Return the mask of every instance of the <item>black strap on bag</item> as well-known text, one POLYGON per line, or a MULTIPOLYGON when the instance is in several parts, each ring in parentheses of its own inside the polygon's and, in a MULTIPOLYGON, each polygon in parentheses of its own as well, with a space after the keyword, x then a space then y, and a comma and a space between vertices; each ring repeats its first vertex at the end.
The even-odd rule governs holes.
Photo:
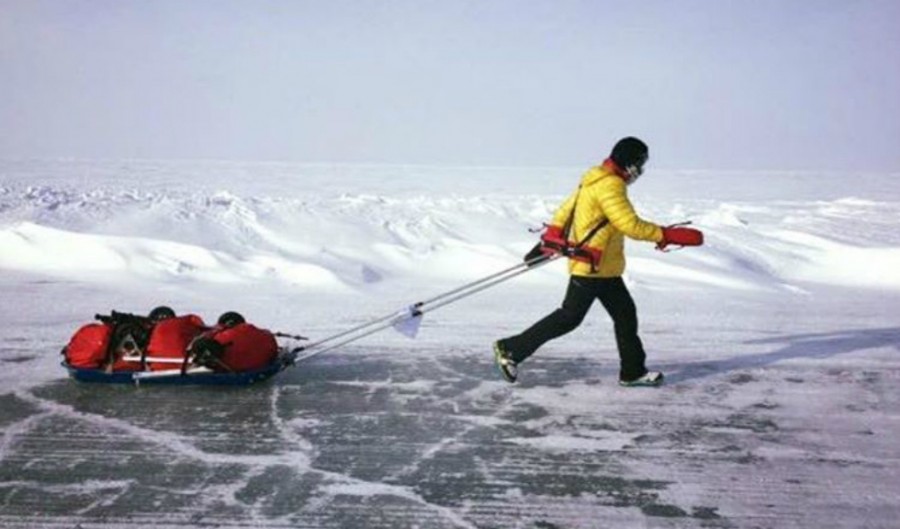
MULTIPOLYGON (((563 254, 569 257, 575 256, 588 257, 591 267, 591 272, 596 273, 598 263, 592 254, 583 250, 583 248, 589 240, 593 238, 599 231, 609 224, 609 219, 605 218, 593 227, 584 238, 573 246, 566 246, 563 250, 563 254)), ((563 227, 563 236, 567 242, 569 239, 569 235, 573 230, 575 213, 582 186, 579 186, 572 209, 563 227)))
POLYGON ((127 352, 140 354, 141 369, 146 369, 146 354, 152 328, 152 324, 148 318, 134 314, 111 311, 110 315, 95 314, 95 319, 111 327, 111 333, 109 343, 107 347, 105 364, 109 371, 117 359, 116 354, 120 348, 127 352))

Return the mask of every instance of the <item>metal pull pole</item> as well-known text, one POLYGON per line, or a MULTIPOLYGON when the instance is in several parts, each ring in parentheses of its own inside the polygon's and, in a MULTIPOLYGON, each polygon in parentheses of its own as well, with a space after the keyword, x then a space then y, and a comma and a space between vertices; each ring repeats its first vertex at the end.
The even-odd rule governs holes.
POLYGON ((407 309, 378 318, 310 344, 293 349, 288 363, 294 363, 342 346, 393 326, 398 323, 411 318, 420 317, 424 314, 470 296, 513 278, 533 269, 544 265, 560 257, 561 254, 556 253, 549 255, 542 255, 430 298, 410 305, 407 309), (323 348, 324 344, 340 339, 347 338, 336 343, 323 348), (309 351, 308 355, 298 356, 305 351, 309 351))
POLYGON ((425 305, 479 285, 500 277, 508 273, 521 270, 525 271, 535 266, 538 266, 554 259, 558 254, 542 255, 527 261, 521 262, 516 265, 500 271, 475 281, 444 293, 440 294, 429 299, 418 303, 418 305, 425 305))
MULTIPOLYGON (((459 292, 467 290, 512 272, 533 267, 555 258, 552 256, 543 255, 527 261, 523 262, 447 292, 438 295, 429 299, 412 304, 412 308, 418 308, 424 305, 435 302, 459 292)), ((372 326, 388 322, 393 322, 398 316, 397 311, 359 325, 345 331, 332 335, 301 347, 302 350, 311 349, 366 329, 372 326)))
POLYGON ((528 267, 519 269, 502 277, 498 277, 493 281, 476 285, 466 289, 457 289, 458 295, 450 297, 446 294, 435 298, 420 309, 421 313, 429 312, 470 296, 525 273, 537 267, 543 266, 561 256, 561 254, 554 254, 529 265, 528 267))

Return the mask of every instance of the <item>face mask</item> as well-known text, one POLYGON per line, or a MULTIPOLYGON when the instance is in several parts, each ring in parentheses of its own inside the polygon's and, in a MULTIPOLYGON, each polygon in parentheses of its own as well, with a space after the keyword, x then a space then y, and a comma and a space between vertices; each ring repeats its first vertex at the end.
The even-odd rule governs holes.
POLYGON ((636 165, 628 165, 624 170, 628 177, 628 184, 632 184, 643 174, 643 170, 642 166, 636 165))
POLYGON ((628 184, 634 183, 643 173, 643 169, 645 164, 648 158, 647 154, 635 163, 629 165, 624 168, 625 173, 628 175, 628 184))

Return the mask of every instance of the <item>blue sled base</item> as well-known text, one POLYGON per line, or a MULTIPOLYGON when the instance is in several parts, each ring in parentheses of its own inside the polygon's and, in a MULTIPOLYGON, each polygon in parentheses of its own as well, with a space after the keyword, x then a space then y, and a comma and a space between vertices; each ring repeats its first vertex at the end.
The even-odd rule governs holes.
POLYGON ((208 385, 245 386, 269 379, 286 367, 285 361, 279 358, 270 364, 260 369, 236 373, 205 373, 183 374, 146 378, 135 378, 134 375, 139 372, 122 371, 118 372, 107 372, 100 369, 78 368, 73 367, 62 361, 62 366, 66 368, 71 378, 80 382, 95 383, 173 385, 208 385))

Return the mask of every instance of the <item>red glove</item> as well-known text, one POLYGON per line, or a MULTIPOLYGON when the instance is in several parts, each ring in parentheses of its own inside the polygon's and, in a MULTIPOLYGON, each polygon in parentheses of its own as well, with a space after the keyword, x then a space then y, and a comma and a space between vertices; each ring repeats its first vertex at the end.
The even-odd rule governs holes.
POLYGON ((567 245, 562 228, 548 225, 541 236, 541 240, 524 256, 523 260, 528 263, 542 256, 550 257, 556 254, 561 254, 566 251, 567 245))
POLYGON ((541 251, 545 253, 561 253, 568 245, 568 243, 561 227, 553 226, 552 225, 547 227, 546 231, 541 235, 541 251))
POLYGON ((664 250, 668 245, 672 244, 682 246, 699 246, 703 244, 703 233, 696 229, 678 226, 662 227, 663 235, 663 240, 657 244, 657 249, 664 250))

